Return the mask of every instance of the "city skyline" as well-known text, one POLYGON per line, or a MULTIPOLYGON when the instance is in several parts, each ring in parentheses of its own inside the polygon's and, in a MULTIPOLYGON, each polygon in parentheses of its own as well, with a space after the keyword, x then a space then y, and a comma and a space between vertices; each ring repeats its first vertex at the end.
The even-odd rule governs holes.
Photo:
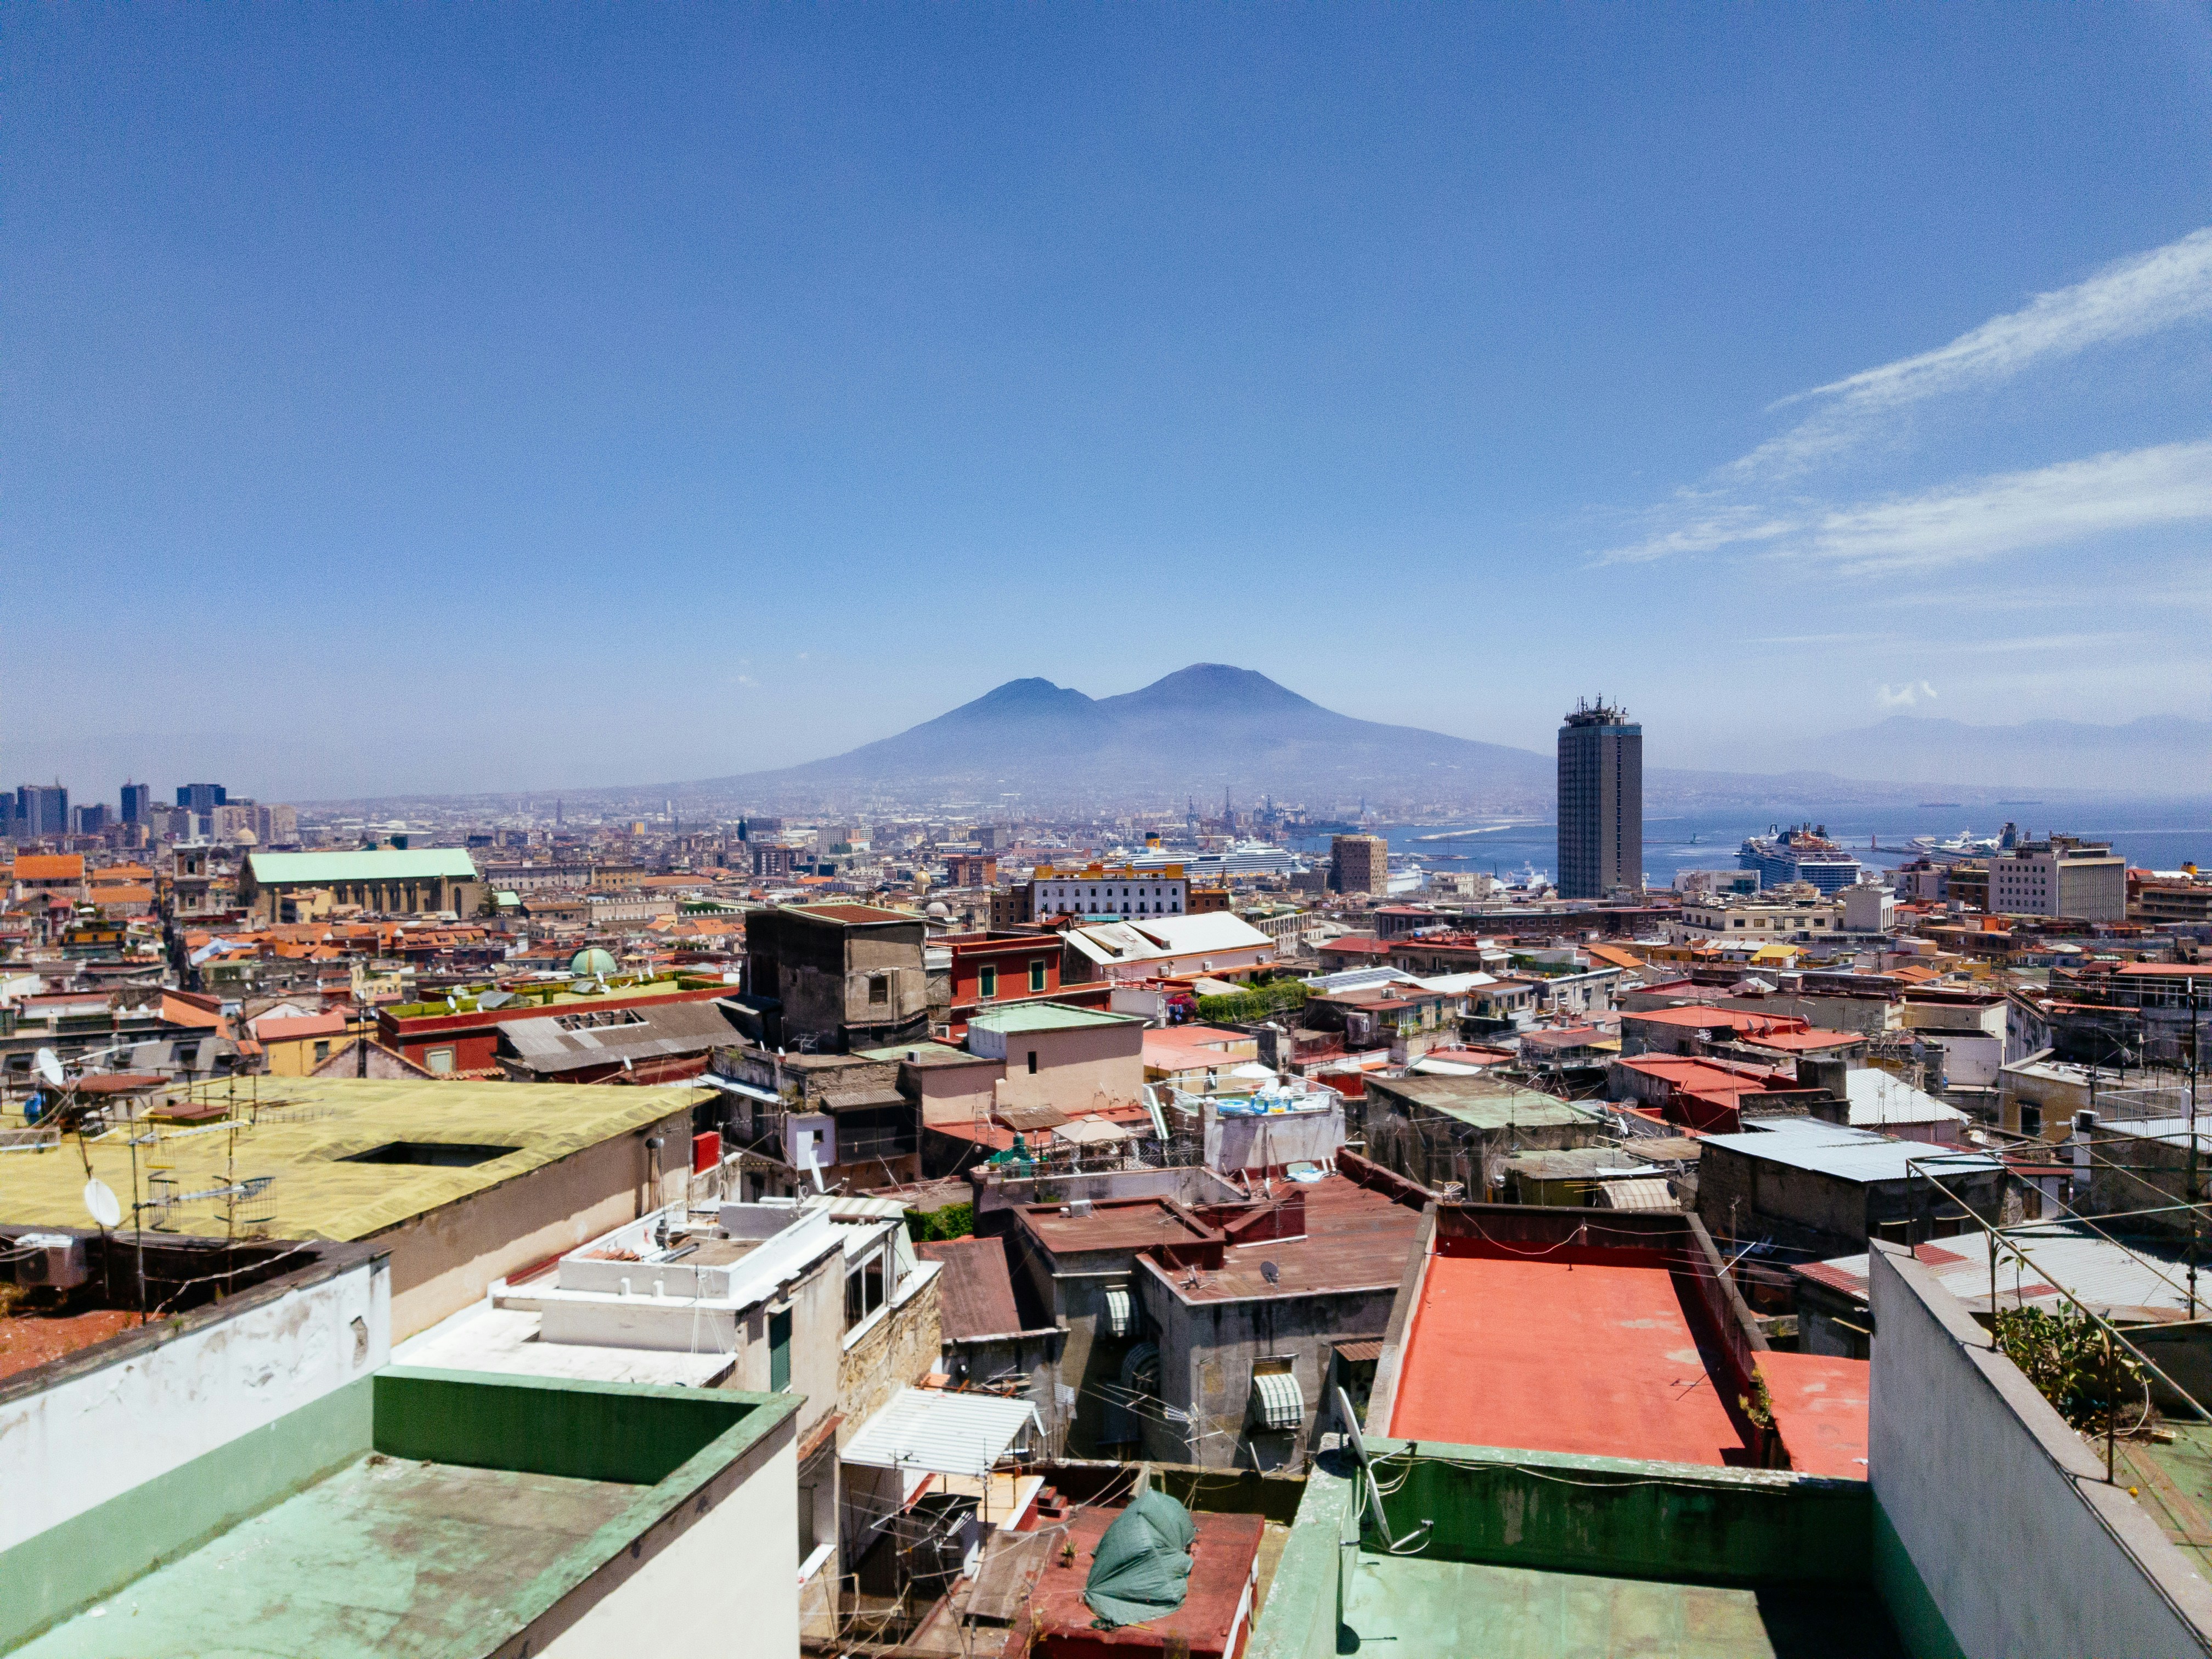
MULTIPOLYGON (((1217 606, 1163 609, 1131 637, 1070 611, 1069 584, 1188 573, 1199 590, 1316 605, 1348 569, 1369 573, 1351 615, 1379 621, 1405 599, 1528 617, 1566 608, 1655 721, 1654 765, 1790 767, 1793 751, 1900 708, 1981 723, 2206 713, 2204 539, 2212 497, 2203 395, 2212 346, 2212 27, 2184 7, 1847 15, 1805 9, 1582 27, 1528 13, 1241 20, 1231 14, 837 19, 786 14, 512 21, 270 13, 251 32, 191 12, 107 28, 67 12, 26 15, 7 39, 5 408, 0 410, 0 590, 20 641, 54 633, 94 590, 106 629, 149 630, 286 690, 240 722, 153 653, 111 662, 92 696, 9 711, 0 769, 44 776, 58 754, 119 761, 118 733, 270 755, 296 795, 599 786, 787 765, 882 736, 917 677, 948 707, 1026 672, 1101 694, 1227 650, 1217 606), (1732 672, 1788 682, 1799 695, 1753 716, 1715 687, 1717 646, 1732 672), (380 695, 395 663, 437 720, 393 728, 380 695), (328 653, 301 608, 344 621, 350 649, 328 653), (2084 577, 2137 602, 2082 607, 2084 577), (474 618, 466 652, 425 648, 474 618)), ((1547 627, 1465 648, 1463 630, 1411 631, 1386 676, 1285 681, 1353 715, 1543 751, 1559 696, 1547 627)))

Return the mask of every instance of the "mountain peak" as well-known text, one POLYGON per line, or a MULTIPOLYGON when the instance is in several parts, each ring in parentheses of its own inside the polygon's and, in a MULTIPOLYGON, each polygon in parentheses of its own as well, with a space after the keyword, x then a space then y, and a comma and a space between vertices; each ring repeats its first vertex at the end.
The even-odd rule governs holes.
POLYGON ((969 709, 1006 712, 1058 708, 1088 702, 1091 700, 1073 689, 1062 687, 1042 677, 1030 677, 1006 681, 965 706, 969 709))
POLYGON ((1200 663, 1174 672, 1134 692, 1102 700, 1103 703, 1130 710, 1145 709, 1254 713, 1283 710, 1316 711, 1318 707, 1256 671, 1217 663, 1200 663))

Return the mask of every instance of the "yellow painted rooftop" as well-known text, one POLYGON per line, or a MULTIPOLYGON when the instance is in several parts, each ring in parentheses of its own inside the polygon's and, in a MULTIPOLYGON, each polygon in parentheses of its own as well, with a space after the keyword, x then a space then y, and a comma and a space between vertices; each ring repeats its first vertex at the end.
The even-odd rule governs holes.
MULTIPOLYGON (((83 1228, 92 1225, 82 1202, 86 1163, 117 1194, 129 1227, 134 1192, 131 1132, 158 1139, 137 1146, 137 1199, 147 1200, 154 1172, 172 1175, 179 1197, 261 1176, 273 1177, 258 1199, 240 1199, 239 1215, 254 1217, 252 1231, 273 1237, 359 1240, 687 1109, 702 1092, 690 1084, 641 1087, 526 1083, 262 1077, 237 1084, 233 1129, 204 1125, 119 1124, 80 1147, 73 1136, 55 1150, 0 1152, 0 1222, 83 1228), (401 1142, 510 1147, 514 1150, 465 1167, 343 1161, 351 1155, 401 1142)), ((176 1203, 165 1229, 184 1233, 223 1235, 228 1228, 223 1200, 204 1199, 176 1203)), ((677 1168, 690 1154, 681 1141, 663 1150, 663 1168, 677 1168)), ((201 1100, 226 1100, 220 1088, 194 1091, 201 1100)))

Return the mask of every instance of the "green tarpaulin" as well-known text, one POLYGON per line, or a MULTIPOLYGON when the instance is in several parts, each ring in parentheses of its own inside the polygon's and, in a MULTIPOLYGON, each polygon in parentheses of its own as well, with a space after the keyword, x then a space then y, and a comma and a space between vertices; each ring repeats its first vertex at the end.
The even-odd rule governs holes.
POLYGON ((1195 1538, 1195 1528, 1185 1506, 1164 1492, 1152 1489, 1133 1500, 1101 1537, 1085 1585, 1085 1598, 1104 1627, 1136 1624, 1171 1613, 1182 1606, 1192 1567, 1190 1547, 1195 1538))

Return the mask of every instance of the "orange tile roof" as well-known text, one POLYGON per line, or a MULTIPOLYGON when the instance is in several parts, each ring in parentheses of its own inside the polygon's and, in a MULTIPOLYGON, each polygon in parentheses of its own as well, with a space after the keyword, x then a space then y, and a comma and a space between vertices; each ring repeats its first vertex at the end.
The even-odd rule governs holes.
POLYGON ((39 854, 19 854, 14 866, 14 878, 18 881, 41 880, 82 880, 84 873, 84 860, 81 854, 49 855, 39 854))

